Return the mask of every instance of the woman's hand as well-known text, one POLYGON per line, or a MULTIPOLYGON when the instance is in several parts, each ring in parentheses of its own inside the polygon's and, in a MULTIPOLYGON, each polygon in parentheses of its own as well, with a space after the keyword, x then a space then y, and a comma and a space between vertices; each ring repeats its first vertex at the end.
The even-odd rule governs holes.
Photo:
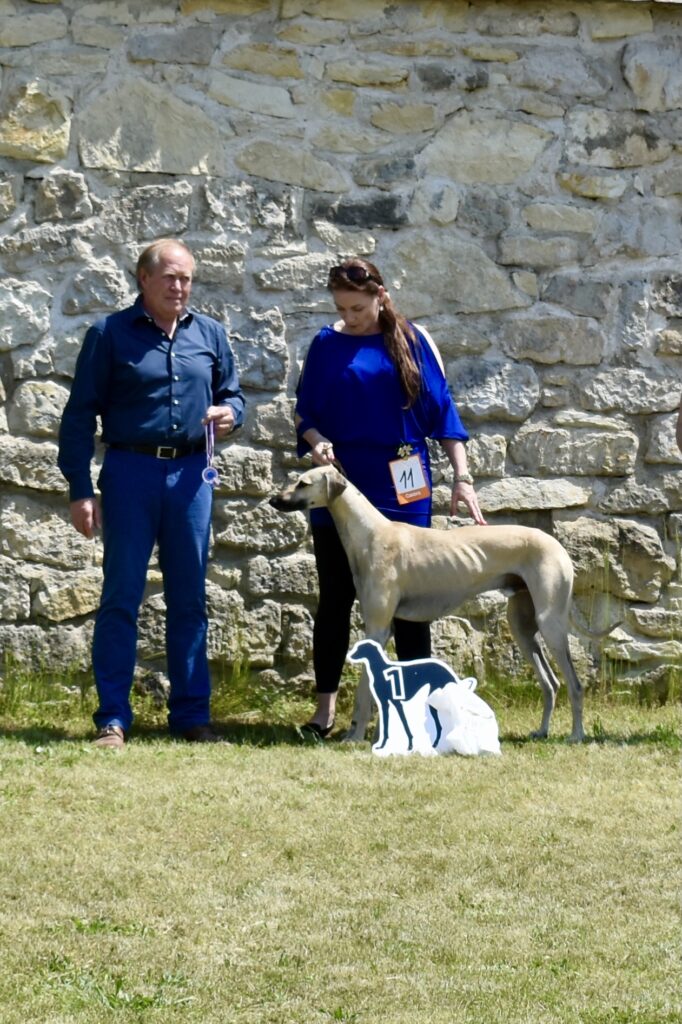
POLYGON ((462 481, 456 481, 453 485, 451 504, 451 516, 457 515, 458 506, 460 502, 465 504, 471 516, 477 525, 488 525, 480 509, 476 493, 472 484, 462 481))
POLYGON ((321 466, 331 465, 336 462, 332 442, 325 438, 321 437, 311 448, 312 458, 314 465, 321 466))

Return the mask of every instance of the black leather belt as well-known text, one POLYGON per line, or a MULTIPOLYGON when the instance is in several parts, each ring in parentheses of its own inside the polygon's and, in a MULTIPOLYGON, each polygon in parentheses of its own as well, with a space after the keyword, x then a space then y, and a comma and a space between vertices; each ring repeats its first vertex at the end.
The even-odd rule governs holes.
POLYGON ((137 445, 128 445, 117 443, 111 443, 107 446, 113 449, 149 455, 153 456, 160 459, 174 459, 183 457, 194 454, 205 452, 205 440, 192 445, 184 445, 178 446, 162 445, 158 446, 141 444, 137 445))

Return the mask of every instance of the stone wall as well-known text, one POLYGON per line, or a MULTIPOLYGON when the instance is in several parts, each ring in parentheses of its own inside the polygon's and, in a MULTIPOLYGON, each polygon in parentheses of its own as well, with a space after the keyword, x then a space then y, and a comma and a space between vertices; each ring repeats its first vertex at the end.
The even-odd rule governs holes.
MULTIPOLYGON (((264 500, 297 467, 291 427, 292 394, 303 355, 314 331, 332 315, 324 284, 329 266, 347 254, 367 254, 383 268, 398 308, 427 325, 441 347, 453 392, 473 437, 469 452, 482 506, 491 522, 522 522, 551 530, 567 545, 577 568, 577 621, 598 630, 620 618, 622 624, 601 648, 577 632, 573 643, 587 677, 649 678, 680 659, 682 616, 679 531, 682 523, 682 460, 674 442, 674 419, 682 382, 681 165, 682 113, 682 7, 672 3, 493 0, 181 0, 169 3, 0 0, 0 647, 16 659, 84 672, 100 580, 101 544, 85 542, 69 527, 65 486, 55 466, 57 429, 86 325, 135 297, 133 269, 139 249, 159 235, 183 236, 197 256, 196 306, 227 323, 249 400, 247 425, 221 452, 210 577, 211 655, 217 669, 239 658, 282 679, 309 675, 315 575, 303 516, 278 516, 264 500)), ((499 596, 489 595, 438 626, 438 652, 483 672, 485 657, 508 667, 499 596)), ((140 662, 160 667, 162 605, 157 568, 152 567, 141 623, 140 662)), ((436 460, 436 508, 444 526, 450 473, 436 460)))

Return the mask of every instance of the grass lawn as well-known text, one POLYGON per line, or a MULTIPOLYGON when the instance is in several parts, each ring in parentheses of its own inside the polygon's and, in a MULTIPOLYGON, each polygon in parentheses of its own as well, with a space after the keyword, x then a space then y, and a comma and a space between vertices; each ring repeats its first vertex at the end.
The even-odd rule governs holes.
POLYGON ((6 702, 0 721, 0 1015, 2 1024, 121 1021, 257 1024, 316 1024, 335 1020, 360 1024, 557 1024, 671 1024, 680 1020, 679 703, 647 709, 603 698, 586 699, 588 742, 577 748, 563 742, 570 729, 565 691, 555 718, 555 738, 543 743, 524 740, 541 716, 539 690, 532 701, 498 701, 502 758, 374 758, 368 745, 304 744, 288 721, 303 721, 306 708, 291 701, 247 715, 217 714, 233 744, 221 747, 193 747, 168 741, 150 707, 141 707, 141 726, 122 754, 92 749, 85 709, 72 697, 6 702))

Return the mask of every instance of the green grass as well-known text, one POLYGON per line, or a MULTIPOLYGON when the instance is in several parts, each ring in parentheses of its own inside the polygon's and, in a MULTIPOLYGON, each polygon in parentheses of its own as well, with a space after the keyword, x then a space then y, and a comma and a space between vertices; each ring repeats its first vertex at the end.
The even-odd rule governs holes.
POLYGON ((523 700, 492 690, 504 751, 499 759, 375 758, 367 745, 304 744, 291 723, 303 720, 310 706, 282 693, 255 692, 252 711, 239 713, 239 686, 216 695, 216 716, 233 743, 224 747, 192 747, 167 740, 160 709, 138 700, 139 726, 123 754, 94 750, 88 742, 92 694, 16 681, 0 699, 0 1018, 3 1024, 117 1021, 204 1024, 319 1024, 336 1021, 358 1024, 564 1024, 671 1024, 680 1020, 679 823, 679 704, 643 709, 633 701, 588 696, 585 718, 590 741, 576 748, 563 741, 571 726, 563 692, 553 738, 542 744, 525 739, 540 717, 540 691, 523 700))

